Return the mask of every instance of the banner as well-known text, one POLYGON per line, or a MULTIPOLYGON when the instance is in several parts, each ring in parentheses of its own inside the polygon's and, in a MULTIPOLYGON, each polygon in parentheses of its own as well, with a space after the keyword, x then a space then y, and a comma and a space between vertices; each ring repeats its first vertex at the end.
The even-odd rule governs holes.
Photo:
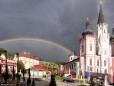
POLYGON ((76 62, 76 75, 79 75, 79 68, 80 70, 79 66, 79 62, 76 62))
POLYGON ((90 68, 91 67, 87 66, 87 71, 85 71, 85 77, 88 78, 90 77, 90 68))

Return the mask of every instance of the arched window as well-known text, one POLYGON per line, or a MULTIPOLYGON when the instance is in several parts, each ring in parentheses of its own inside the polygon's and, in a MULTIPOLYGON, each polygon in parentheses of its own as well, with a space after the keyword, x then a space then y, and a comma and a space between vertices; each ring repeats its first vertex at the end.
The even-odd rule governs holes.
POLYGON ((99 60, 97 60, 97 66, 99 66, 99 60))
POLYGON ((90 51, 92 51, 92 44, 90 44, 90 51))
POLYGON ((106 66, 106 60, 104 60, 104 66, 106 66))
POLYGON ((90 59, 90 66, 92 66, 92 59, 90 59))

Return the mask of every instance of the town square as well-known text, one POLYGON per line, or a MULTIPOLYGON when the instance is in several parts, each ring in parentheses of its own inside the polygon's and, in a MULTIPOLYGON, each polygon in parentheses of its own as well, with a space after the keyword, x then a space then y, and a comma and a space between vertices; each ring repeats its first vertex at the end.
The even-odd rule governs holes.
POLYGON ((0 86, 114 86, 114 23, 114 11, 113 0, 54 0, 39 0, 35 1, 25 0, 14 0, 16 1, 10 0, 6 0, 0 1, 0 29, 1 27, 0 36, 0 86))

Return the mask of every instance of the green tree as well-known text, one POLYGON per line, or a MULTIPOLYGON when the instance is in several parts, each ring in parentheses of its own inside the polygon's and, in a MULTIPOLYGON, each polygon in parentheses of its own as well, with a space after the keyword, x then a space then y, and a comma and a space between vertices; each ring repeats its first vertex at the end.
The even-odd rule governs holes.
MULTIPOLYGON (((4 48, 0 48, 0 55, 4 54, 4 50, 6 50, 4 48)), ((12 52, 7 52, 7 55, 10 56, 14 57, 14 53, 12 52)))
POLYGON ((19 60, 17 63, 18 67, 18 70, 25 70, 25 67, 23 62, 19 60))
POLYGON ((0 54, 1 56, 4 52, 4 49, 2 48, 0 48, 0 54))
POLYGON ((7 52, 8 56, 10 56, 14 57, 15 54, 12 52, 8 52, 8 54, 7 52))

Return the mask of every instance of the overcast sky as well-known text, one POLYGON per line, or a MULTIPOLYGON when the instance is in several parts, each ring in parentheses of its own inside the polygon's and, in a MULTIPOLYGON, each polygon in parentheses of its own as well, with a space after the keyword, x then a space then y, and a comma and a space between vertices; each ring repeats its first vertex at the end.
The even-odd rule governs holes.
MULTIPOLYGON (((99 9, 99 0, 0 0, 0 39, 2 40, 16 38, 20 38, 27 37, 27 38, 31 37, 36 38, 40 38, 46 40, 50 40, 64 46, 69 49, 71 50, 73 46, 74 46, 77 53, 79 52, 79 40, 81 37, 81 35, 85 28, 86 17, 89 17, 91 30, 92 29, 96 26, 97 22, 98 15, 99 9)), ((114 19, 114 4, 113 6, 114 0, 102 0, 103 2, 103 9, 105 20, 105 21, 109 26, 109 32, 111 33, 113 27, 114 19)), ((51 56, 50 52, 53 51, 52 46, 50 46, 51 50, 50 49, 48 54, 49 54, 48 58, 52 58, 53 56, 61 58, 60 57, 62 56, 59 56, 55 55, 51 56)), ((38 54, 36 54, 44 59, 46 58, 46 56, 43 51, 43 55, 40 50, 39 52, 41 52, 38 54)), ((16 48, 18 49, 18 47, 28 45, 28 43, 28 42, 24 43, 21 43, 21 45, 17 45, 16 48)), ((66 56, 69 54, 64 54, 63 58, 67 58, 66 56)), ((11 47, 6 48, 9 50, 10 50, 14 49, 11 47)), ((29 47, 34 45, 33 43, 31 43, 30 42, 29 47)), ((33 54, 33 51, 29 49, 25 51, 31 51, 33 54)), ((6 47, 2 44, 0 47, 6 47)), ((36 46, 38 46, 38 44, 37 44, 33 46, 36 46)), ((22 48, 19 50, 17 51, 21 51, 22 49, 22 48)), ((66 53, 67 53, 67 51, 63 51, 66 53)), ((56 50, 55 53, 58 53, 56 50)))

